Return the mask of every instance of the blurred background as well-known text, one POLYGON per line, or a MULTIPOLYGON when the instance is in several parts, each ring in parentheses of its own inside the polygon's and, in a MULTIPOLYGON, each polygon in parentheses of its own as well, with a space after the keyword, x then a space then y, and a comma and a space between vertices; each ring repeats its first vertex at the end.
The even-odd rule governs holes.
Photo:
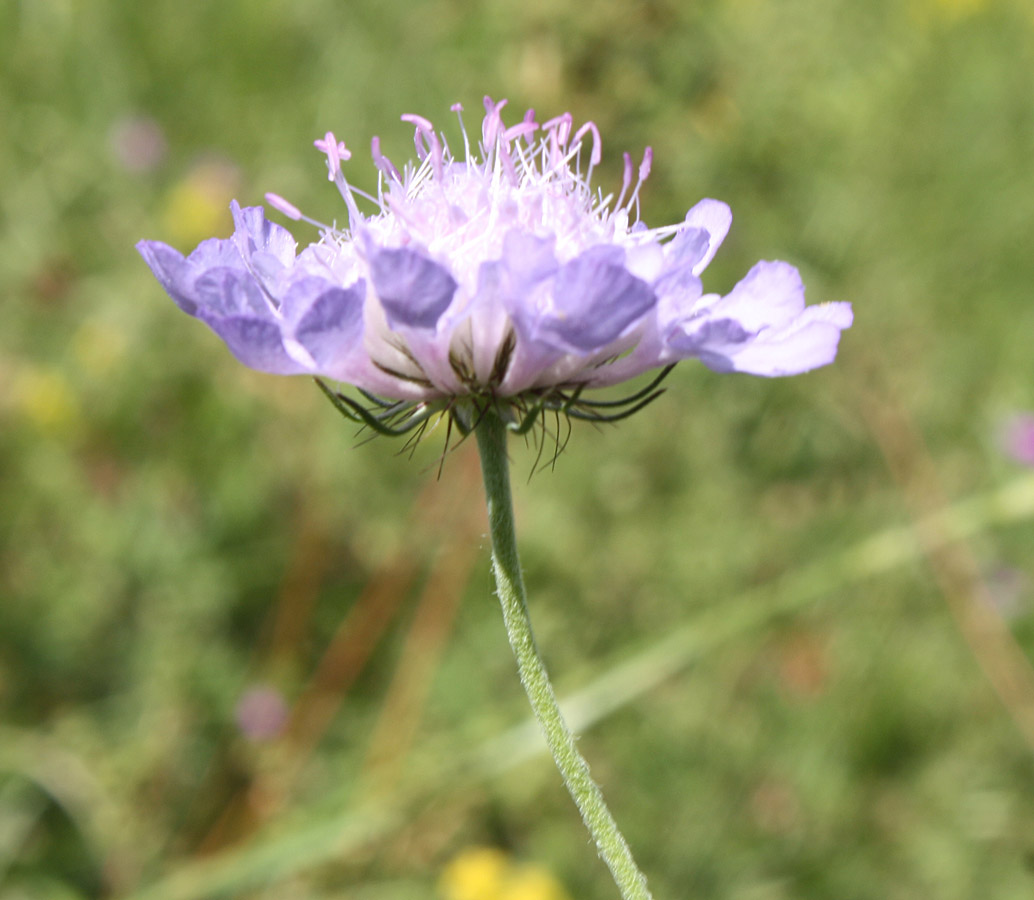
POLYGON ((477 461, 465 445, 437 472, 439 442, 407 455, 385 438, 365 443, 306 379, 278 379, 240 367, 213 334, 175 309, 132 248, 139 238, 162 239, 188 252, 202 238, 230 233, 229 199, 252 205, 274 190, 323 221, 344 215, 312 140, 331 129, 355 151, 347 176, 367 190, 375 184, 366 149, 375 133, 396 161, 410 157, 413 131, 398 115, 416 111, 454 137, 453 101, 477 116, 482 94, 509 98, 512 122, 525 107, 599 124, 605 157, 595 182, 607 192, 620 186, 622 153, 653 145, 656 160, 641 199, 648 225, 676 222, 704 195, 729 201, 737 219, 704 285, 726 292, 758 258, 785 258, 801 268, 811 301, 851 300, 857 317, 833 368, 771 382, 682 364, 655 405, 616 427, 578 426, 556 466, 533 475, 536 447, 512 446, 520 541, 539 640, 591 764, 658 898, 1021 898, 1034 896, 1034 480, 1034 15, 1027 0, 642 0, 487 2, 380 0, 149 0, 1 0, 0 22, 0 897, 51 900, 233 898, 540 900, 617 896, 527 718, 491 587, 477 461))

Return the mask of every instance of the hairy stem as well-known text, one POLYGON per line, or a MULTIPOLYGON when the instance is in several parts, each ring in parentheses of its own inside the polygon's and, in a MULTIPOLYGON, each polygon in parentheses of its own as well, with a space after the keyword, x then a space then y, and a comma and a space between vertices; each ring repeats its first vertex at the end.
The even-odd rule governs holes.
POLYGON ((506 448, 507 427, 491 410, 481 417, 476 429, 489 515, 495 580, 509 640, 516 659, 521 680, 535 715, 542 728, 556 765, 621 893, 624 900, 651 900, 645 878, 635 863, 630 850, 590 774, 588 765, 577 749, 574 737, 565 723, 543 662, 536 647, 529 616, 517 549, 506 448))

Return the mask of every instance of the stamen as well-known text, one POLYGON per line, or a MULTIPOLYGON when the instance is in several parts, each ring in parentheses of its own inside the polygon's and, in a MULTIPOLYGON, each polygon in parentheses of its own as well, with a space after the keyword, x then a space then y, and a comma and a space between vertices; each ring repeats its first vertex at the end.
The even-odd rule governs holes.
POLYGON ((591 132, 593 136, 593 145, 590 160, 590 169, 601 161, 601 139, 599 131, 595 123, 588 121, 580 127, 574 136, 574 142, 578 144, 585 133, 591 132))
POLYGON ((463 108, 459 102, 452 105, 451 110, 457 114, 462 135, 463 135, 465 151, 465 160, 469 163, 471 159, 470 147, 468 135, 466 131, 462 116, 463 108))
POLYGON ((498 158, 512 185, 517 185, 519 181, 514 162, 505 133, 500 137, 497 144, 498 158))
POLYGON ((273 207, 291 219, 297 221, 302 220, 303 216, 300 210, 284 198, 272 192, 266 192, 265 197, 266 201, 273 207))
POLYGON ((541 126, 544 130, 549 132, 549 169, 557 169, 562 161, 563 151, 565 150, 573 119, 569 112, 549 120, 541 126))
POLYGON ((624 166, 623 181, 622 188, 613 209, 618 210, 622 208, 622 202, 625 195, 631 185, 633 172, 633 166, 631 154, 625 151, 623 154, 624 166))
POLYGON ((380 140, 378 136, 374 136, 371 140, 371 153, 375 166, 387 176, 402 184, 402 177, 398 170, 386 156, 381 153, 380 146, 380 140))
POLYGON ((338 142, 333 133, 328 131, 323 139, 314 140, 314 146, 328 157, 328 180, 334 181, 337 173, 340 169, 340 161, 350 159, 351 155, 344 142, 338 142))
POLYGON ((486 155, 486 164, 491 153, 495 148, 497 138, 502 127, 501 112, 508 102, 506 98, 495 104, 490 96, 485 96, 483 101, 486 112, 482 126, 483 147, 486 155))
POLYGON ((639 171, 639 176, 640 182, 645 181, 649 175, 652 167, 652 155, 653 157, 652 147, 647 146, 644 151, 644 156, 639 171))
POLYGON ((573 122, 573 118, 570 112, 566 112, 549 120, 541 126, 545 130, 553 130, 556 134, 558 144, 562 147, 566 146, 570 133, 573 122))
MULTIPOLYGON (((539 128, 538 124, 534 122, 535 112, 534 108, 529 108, 524 115, 523 122, 526 124, 534 124, 536 129, 539 128)), ((533 144, 532 143, 529 137, 527 140, 529 147, 533 144)))
MULTIPOLYGON (((338 168, 334 180, 336 186, 346 205, 349 217, 349 224, 350 230, 354 230, 363 218, 357 207, 353 194, 353 190, 345 178, 342 170, 338 168)), ((366 193, 360 192, 363 196, 370 197, 366 193)))
MULTIPOLYGON (((505 130, 499 141, 500 157, 504 167, 513 184, 517 186, 519 182, 510 145, 513 140, 522 137, 526 138, 537 130, 539 126, 526 118, 524 121, 505 130)), ((519 158, 523 161, 523 151, 519 143, 515 149, 519 158)))
POLYGON ((630 209, 635 205, 638 219, 638 196, 641 186, 649 175, 652 164, 652 148, 647 146, 644 151, 644 155, 638 171, 638 180, 625 208, 630 209))
POLYGON ((526 118, 524 121, 507 129, 503 133, 502 140, 507 143, 520 136, 526 136, 538 130, 539 126, 537 123, 529 122, 526 118))
POLYGON ((403 114, 400 119, 414 125, 416 129, 414 141, 418 158, 423 160, 430 156, 435 177, 440 179, 443 171, 443 152, 441 144, 431 122, 424 117, 414 114, 403 114))
POLYGON ((274 193, 270 192, 265 194, 265 199, 269 205, 291 219, 297 221, 303 221, 325 231, 333 231, 332 226, 309 217, 305 215, 295 206, 281 196, 274 193))

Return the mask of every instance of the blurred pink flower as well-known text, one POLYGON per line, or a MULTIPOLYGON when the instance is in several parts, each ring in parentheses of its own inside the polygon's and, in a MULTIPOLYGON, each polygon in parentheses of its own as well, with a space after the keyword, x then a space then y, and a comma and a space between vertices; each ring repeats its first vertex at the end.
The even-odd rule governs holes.
POLYGON ((144 116, 127 116, 115 122, 109 132, 109 143, 112 154, 122 167, 131 173, 145 173, 155 170, 165 159, 167 152, 167 143, 162 128, 154 119, 144 116))
POLYGON ((235 710, 235 717, 237 724, 244 736, 253 741, 269 740, 279 735, 286 724, 289 710, 286 701, 280 692, 270 686, 258 685, 250 688, 240 697, 235 710))
POLYGON ((1005 454, 1015 461, 1027 466, 1034 466, 1034 414, 1028 413, 1018 413, 1006 420, 1001 429, 1001 445, 1005 454))

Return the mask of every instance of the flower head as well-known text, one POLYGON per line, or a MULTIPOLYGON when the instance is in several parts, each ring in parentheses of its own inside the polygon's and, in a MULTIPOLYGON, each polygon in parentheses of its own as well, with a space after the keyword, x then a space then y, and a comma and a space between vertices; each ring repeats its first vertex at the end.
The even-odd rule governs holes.
POLYGON ((1003 422, 1000 428, 1000 441, 1003 451, 1014 461, 1027 466, 1034 466, 1034 414, 1024 412, 1013 415, 1003 422))
POLYGON ((464 150, 456 155, 428 120, 414 114, 401 117, 415 128, 416 161, 398 169, 372 140, 372 157, 379 174, 376 198, 349 186, 341 166, 352 154, 331 132, 315 143, 347 206, 347 227, 315 223, 284 199, 268 193, 268 203, 290 218, 319 226, 320 240, 298 253, 293 237, 256 207, 243 209, 232 203, 235 232, 228 240, 207 239, 187 258, 161 242, 143 241, 137 247, 166 291, 183 310, 209 324, 242 363, 265 372, 324 376, 356 386, 372 406, 332 393, 341 410, 376 426, 419 424, 446 410, 462 425, 490 404, 512 410, 515 425, 548 408, 596 420, 626 413, 656 396, 654 389, 637 392, 625 403, 597 405, 583 396, 587 389, 609 386, 694 356, 714 370, 773 376, 801 373, 834 360, 840 331, 852 324, 851 306, 840 302, 807 307, 798 270, 784 262, 759 262, 727 296, 703 293, 700 276, 729 230, 732 212, 721 201, 705 199, 690 209, 682 223, 651 229, 639 220, 639 193, 653 160, 648 147, 637 170, 627 153, 618 197, 594 191, 589 182, 600 157, 600 135, 591 121, 575 129, 570 113, 539 123, 530 109, 518 124, 507 126, 501 116, 506 103, 485 98, 480 140, 475 149, 459 115, 464 150))

